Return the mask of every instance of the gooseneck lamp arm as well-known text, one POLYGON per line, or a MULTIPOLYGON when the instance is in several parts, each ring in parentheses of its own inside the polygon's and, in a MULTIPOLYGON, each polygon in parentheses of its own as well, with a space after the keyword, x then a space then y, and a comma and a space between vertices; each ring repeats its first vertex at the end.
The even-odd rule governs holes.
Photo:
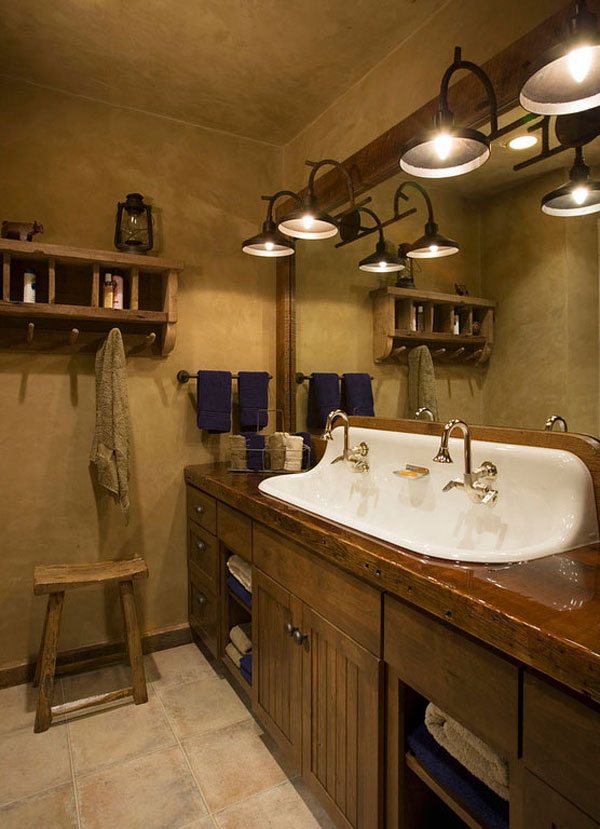
POLYGON ((273 209, 276 201, 284 196, 294 199, 299 204, 303 203, 299 195, 293 191, 284 189, 279 191, 272 195, 265 195, 261 196, 261 199, 268 202, 268 205, 266 221, 271 224, 273 223, 273 209))
POLYGON ((490 139, 498 137, 498 119, 497 98, 492 84, 488 76, 483 69, 473 62, 462 59, 462 47, 456 46, 454 54, 454 61, 447 69, 442 79, 439 98, 438 126, 450 126, 453 121, 453 116, 448 104, 449 84, 454 73, 460 70, 467 70, 476 76, 481 82, 486 92, 488 105, 490 110, 490 139))
POLYGON ((318 162, 306 161, 306 164, 312 168, 309 176, 308 185, 308 192, 314 198, 314 183, 317 172, 324 166, 332 166, 341 172, 345 180, 350 203, 354 206, 355 202, 354 188, 350 174, 343 164, 333 159, 323 159, 318 162))
POLYGON ((425 188, 418 183, 410 180, 406 180, 400 184, 395 193, 394 198, 394 215, 399 216, 398 210, 399 206, 399 199, 408 200, 408 196, 403 191, 408 187, 413 187, 422 195, 426 203, 428 211, 428 224, 432 225, 435 223, 432 204, 431 200, 425 188))

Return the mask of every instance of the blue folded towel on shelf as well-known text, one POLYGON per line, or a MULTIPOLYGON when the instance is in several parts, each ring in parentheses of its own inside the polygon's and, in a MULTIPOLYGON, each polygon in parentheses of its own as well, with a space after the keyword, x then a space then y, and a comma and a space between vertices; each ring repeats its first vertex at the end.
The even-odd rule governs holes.
POLYGON ((473 775, 436 742, 427 729, 423 722, 406 738, 408 746, 416 758, 431 775, 458 800, 462 803, 479 823, 487 829, 508 829, 509 821, 509 804, 473 775))
POLYGON ((246 671, 244 668, 240 667, 240 671, 245 680, 247 681, 249 685, 252 685, 252 674, 246 671))
POLYGON ((246 464, 248 469, 256 471, 260 471, 264 469, 265 453, 265 436, 257 434, 254 432, 244 432, 243 436, 246 442, 246 464))
POLYGON ((231 372, 223 371, 199 371, 197 386, 197 420, 198 428, 214 433, 231 432, 232 388, 232 377, 231 372))
POLYGON ((243 585, 231 574, 227 578, 226 583, 230 590, 246 605, 250 608, 252 607, 252 593, 245 589, 243 585))
POLYGON ((241 657, 240 663, 240 670, 245 679, 252 685, 252 654, 251 652, 241 657))
POLYGON ((313 373, 309 382, 307 423, 310 428, 321 429, 325 427, 327 417, 330 412, 339 408, 341 403, 339 378, 337 374, 331 373, 313 373))
POLYGON ((265 372, 249 372, 239 371, 238 376, 238 388, 240 412, 240 431, 259 431, 265 428, 268 422, 268 394, 269 374, 265 372))
POLYGON ((312 438, 309 432, 297 432, 293 434, 296 436, 301 436, 303 440, 302 468, 305 469, 309 468, 311 459, 312 447, 312 438))
POLYGON ((342 375, 342 409, 349 415, 374 417, 374 404, 371 379, 368 373, 346 373, 342 375))

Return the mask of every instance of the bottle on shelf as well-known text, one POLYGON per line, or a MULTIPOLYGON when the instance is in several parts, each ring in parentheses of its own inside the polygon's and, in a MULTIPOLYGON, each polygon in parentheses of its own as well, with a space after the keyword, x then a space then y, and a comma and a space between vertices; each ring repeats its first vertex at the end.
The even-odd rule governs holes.
POLYGON ((111 273, 107 272, 104 276, 103 297, 103 308, 113 308, 114 304, 114 283, 113 278, 111 273))
POLYGON ((416 310, 416 331, 423 332, 424 328, 424 309, 423 305, 417 305, 416 310))
POLYGON ((113 308, 118 309, 124 309, 124 279, 121 271, 115 269, 112 274, 112 278, 114 291, 113 298, 113 308))
POLYGON ((453 317, 453 332, 456 336, 460 334, 460 317, 458 308, 454 308, 453 317))
POLYGON ((24 271, 23 282, 23 302, 28 303, 36 303, 36 274, 32 269, 27 269, 24 271))

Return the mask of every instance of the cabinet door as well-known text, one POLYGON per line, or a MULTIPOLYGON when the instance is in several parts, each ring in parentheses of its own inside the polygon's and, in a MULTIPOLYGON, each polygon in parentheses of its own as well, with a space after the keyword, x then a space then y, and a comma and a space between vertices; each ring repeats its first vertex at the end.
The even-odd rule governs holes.
POLYGON ((373 829, 381 824, 381 799, 380 778, 381 764, 380 689, 381 661, 305 605, 303 609, 302 633, 306 638, 301 646, 303 654, 303 774, 309 785, 327 807, 337 824, 358 829, 373 829))
POLYGON ((302 659, 301 651, 290 635, 288 625, 300 624, 301 605, 291 594, 255 568, 253 574, 253 706, 254 712, 266 729, 285 751, 295 769, 294 773, 300 772, 302 731, 301 726, 301 681, 302 659))
POLYGON ((597 829, 597 823, 578 809, 554 790, 541 781, 528 771, 524 773, 524 826, 528 829, 597 829))

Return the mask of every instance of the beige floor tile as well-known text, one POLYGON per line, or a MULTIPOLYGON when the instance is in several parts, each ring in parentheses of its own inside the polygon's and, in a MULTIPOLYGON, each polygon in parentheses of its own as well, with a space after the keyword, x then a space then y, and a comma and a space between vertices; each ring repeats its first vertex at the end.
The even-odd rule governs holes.
POLYGON ((211 811, 217 811, 252 795, 270 788, 286 780, 287 776, 285 771, 261 740, 261 730, 254 721, 248 721, 221 730, 190 738, 183 744, 193 770, 211 811))
POLYGON ((250 718, 250 713, 226 680, 216 677, 211 677, 171 688, 161 693, 161 697, 169 718, 179 737, 183 739, 189 736, 225 727, 250 718))
POLYGON ((24 798, 52 787, 68 782, 71 778, 71 774, 66 727, 66 724, 59 724, 40 734, 35 734, 28 728, 5 735, 0 739, 0 805, 24 798))
POLYGON ((287 783, 276 788, 271 789, 223 811, 214 816, 219 829, 249 829, 255 827, 262 829, 335 829, 335 826, 320 807, 316 807, 315 814, 310 810, 292 783, 287 783))
POLYGON ((160 693, 168 688, 214 676, 215 672, 208 661, 194 643, 152 653, 145 657, 146 674, 148 679, 160 693))
POLYGON ((45 829, 77 829, 78 825, 73 785, 70 783, 51 790, 0 808, 0 826, 4 829, 45 829))
POLYGON ((94 670, 63 677, 62 681, 65 698, 67 702, 131 686, 131 672, 128 664, 119 663, 94 670))
POLYGON ((179 745, 113 766, 105 770, 81 778, 77 781, 82 829, 105 829, 109 827, 126 827, 130 829, 160 829, 165 826, 171 829, 197 824, 200 818, 206 815, 207 811, 179 745))
POLYGON ((147 703, 135 706, 130 699, 119 705, 91 709, 89 713, 81 712, 70 719, 68 727, 70 732, 72 752, 76 775, 129 759, 159 748, 173 745, 175 741, 171 730, 166 720, 158 698, 153 694, 147 703))
POLYGON ((29 727, 33 730, 38 693, 38 689, 29 684, 24 684, 0 690, 0 735, 23 728, 29 727))

